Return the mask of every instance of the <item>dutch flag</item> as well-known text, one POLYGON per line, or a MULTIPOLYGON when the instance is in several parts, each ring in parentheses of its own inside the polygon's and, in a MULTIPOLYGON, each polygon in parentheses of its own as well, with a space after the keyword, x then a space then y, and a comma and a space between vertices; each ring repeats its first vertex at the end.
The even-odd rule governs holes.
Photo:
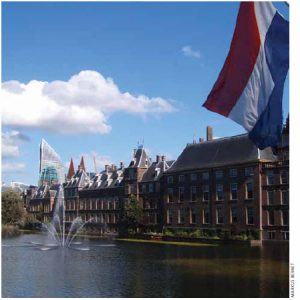
POLYGON ((212 111, 220 114, 233 120, 244 127, 249 133, 250 138, 258 148, 263 149, 269 146, 275 147, 280 143, 282 127, 282 100, 284 83, 289 67, 289 24, 270 2, 241 2, 235 29, 229 52, 223 67, 213 88, 203 106, 212 111))

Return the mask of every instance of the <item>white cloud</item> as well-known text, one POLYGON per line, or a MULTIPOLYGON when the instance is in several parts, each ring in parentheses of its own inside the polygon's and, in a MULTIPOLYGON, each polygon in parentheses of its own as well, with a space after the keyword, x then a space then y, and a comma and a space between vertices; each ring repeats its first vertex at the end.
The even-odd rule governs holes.
POLYGON ((2 121, 4 125, 18 126, 36 128, 63 133, 100 133, 102 134, 111 132, 111 127, 108 122, 109 116, 115 112, 124 112, 139 115, 170 113, 176 111, 176 108, 168 101, 159 97, 150 98, 144 95, 135 96, 128 92, 122 93, 111 78, 105 78, 99 73, 95 71, 81 71, 80 73, 73 76, 67 81, 59 81, 45 82, 33 80, 26 84, 15 81, 9 81, 2 84, 1 96, 2 102, 2 121))
POLYGON ((199 51, 192 49, 192 47, 187 45, 187 46, 182 47, 182 49, 181 49, 183 54, 186 56, 197 58, 197 59, 201 57, 201 55, 199 51))
POLYGON ((19 152, 19 145, 20 143, 29 141, 29 138, 25 135, 19 132, 20 131, 12 130, 14 131, 2 133, 1 137, 2 141, 2 156, 4 159, 7 158, 14 158, 19 157, 20 153, 19 152))
POLYGON ((21 163, 2 163, 2 167, 1 168, 3 173, 10 173, 23 172, 25 170, 26 166, 25 164, 21 163))

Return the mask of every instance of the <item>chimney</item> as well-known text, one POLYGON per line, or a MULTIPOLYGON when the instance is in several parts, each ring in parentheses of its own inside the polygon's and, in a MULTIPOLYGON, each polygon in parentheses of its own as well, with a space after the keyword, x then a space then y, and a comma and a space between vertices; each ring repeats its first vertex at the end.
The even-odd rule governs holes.
POLYGON ((204 141, 204 139, 203 138, 199 138, 199 143, 203 143, 204 141))
POLYGON ((211 126, 207 126, 207 141, 209 141, 213 140, 213 130, 211 126))
POLYGON ((158 155, 156 155, 156 163, 160 162, 162 160, 162 156, 158 155))
POLYGON ((162 161, 165 161, 166 157, 164 154, 161 158, 162 158, 162 161))
POLYGON ((109 169, 109 165, 105 165, 105 171, 107 172, 109 169))
POLYGON ((124 162, 120 162, 120 169, 123 169, 124 167, 124 162))

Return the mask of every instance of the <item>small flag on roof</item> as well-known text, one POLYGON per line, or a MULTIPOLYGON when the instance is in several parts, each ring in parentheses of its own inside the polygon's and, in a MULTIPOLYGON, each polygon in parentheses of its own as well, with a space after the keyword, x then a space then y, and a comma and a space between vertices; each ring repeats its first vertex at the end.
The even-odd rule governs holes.
POLYGON ((269 146, 276 147, 280 142, 282 127, 282 100, 284 84, 289 67, 289 24, 275 8, 271 2, 241 2, 234 33, 229 52, 223 67, 213 88, 203 106, 212 111, 220 114, 231 119, 244 127, 249 133, 250 138, 258 148, 263 149, 269 146))

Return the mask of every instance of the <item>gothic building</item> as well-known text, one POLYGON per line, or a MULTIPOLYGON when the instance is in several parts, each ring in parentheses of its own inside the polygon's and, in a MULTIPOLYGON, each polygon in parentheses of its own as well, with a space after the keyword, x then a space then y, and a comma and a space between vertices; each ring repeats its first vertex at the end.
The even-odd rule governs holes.
MULTIPOLYGON (((192 230, 199 229, 204 232, 225 232, 232 235, 247 233, 264 240, 268 239, 285 240, 289 238, 289 182, 289 160, 288 156, 289 130, 287 122, 283 132, 282 142, 275 156, 271 148, 259 150, 248 138, 246 134, 223 138, 213 139, 212 128, 207 127, 207 141, 201 140, 187 145, 175 161, 170 161, 159 154, 152 163, 143 145, 134 150, 132 158, 127 167, 121 162, 119 166, 106 165, 104 170, 96 174, 86 173, 83 156, 76 172, 72 159, 64 186, 66 222, 69 223, 79 216, 88 224, 89 229, 104 234, 111 233, 116 234, 120 229, 120 220, 127 202, 134 196, 143 208, 142 232, 153 231, 160 232, 165 229, 172 230, 192 230)), ((50 220, 59 186, 56 182, 44 182, 31 195, 28 210, 45 222, 50 220)))

